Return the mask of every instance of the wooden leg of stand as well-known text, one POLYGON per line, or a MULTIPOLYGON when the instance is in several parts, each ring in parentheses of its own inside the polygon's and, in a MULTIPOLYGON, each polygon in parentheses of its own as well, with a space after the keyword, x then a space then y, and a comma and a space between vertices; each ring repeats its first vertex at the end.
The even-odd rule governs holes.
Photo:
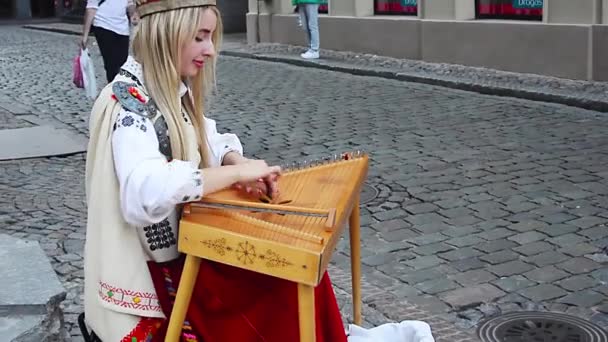
POLYGON ((298 283, 298 298, 299 320, 300 342, 316 342, 315 310, 314 287, 298 283))
POLYGON ((196 279, 199 271, 200 263, 200 259, 191 255, 187 255, 177 291, 175 303, 171 314, 165 342, 179 342, 183 324, 191 298, 196 279))
POLYGON ((351 260, 352 286, 353 296, 353 315, 354 323, 360 326, 362 318, 361 311, 361 304, 362 304, 360 283, 361 279, 360 252, 360 218, 359 199, 357 198, 351 213, 349 224, 351 260))

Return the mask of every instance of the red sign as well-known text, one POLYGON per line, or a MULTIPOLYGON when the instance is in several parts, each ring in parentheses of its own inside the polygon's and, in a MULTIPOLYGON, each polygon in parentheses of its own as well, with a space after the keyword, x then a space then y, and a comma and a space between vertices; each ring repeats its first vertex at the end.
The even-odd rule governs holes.
MULTIPOLYGON (((532 18, 537 19, 542 18, 542 5, 540 8, 536 7, 520 7, 514 6, 514 0, 477 0, 477 12, 479 17, 506 18, 532 18)), ((535 0, 530 0, 536 4, 535 0)))
POLYGON ((412 1, 410 0, 406 1, 402 0, 375 0, 375 14, 392 14, 413 15, 417 15, 417 8, 416 1, 412 1))

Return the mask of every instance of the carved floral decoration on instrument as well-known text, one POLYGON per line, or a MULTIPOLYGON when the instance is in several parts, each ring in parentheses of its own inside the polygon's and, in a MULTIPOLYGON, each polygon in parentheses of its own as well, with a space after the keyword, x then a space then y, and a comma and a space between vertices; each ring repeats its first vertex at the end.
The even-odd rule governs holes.
MULTIPOLYGON (((293 263, 269 248, 265 253, 257 254, 255 245, 247 241, 239 242, 236 248, 227 244, 226 238, 219 238, 221 239, 209 240, 205 240, 199 241, 205 246, 213 250, 221 256, 224 256, 228 253, 235 253, 237 260, 245 265, 253 265, 256 261, 265 262, 265 265, 270 268, 293 266, 293 263)), ((302 265, 302 268, 306 269, 307 265, 302 265)))
POLYGON ((256 254, 255 247, 252 245, 247 241, 243 242, 245 243, 242 242, 238 244, 238 247, 236 252, 237 256, 237 259, 243 263, 244 264, 253 264, 256 257, 256 254))

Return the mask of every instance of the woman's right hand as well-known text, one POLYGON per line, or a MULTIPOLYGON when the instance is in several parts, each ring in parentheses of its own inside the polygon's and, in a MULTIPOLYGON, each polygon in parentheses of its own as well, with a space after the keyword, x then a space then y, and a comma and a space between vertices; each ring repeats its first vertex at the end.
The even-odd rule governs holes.
POLYGON ((261 160, 249 160, 247 163, 238 164, 239 169, 239 182, 242 183, 253 182, 267 177, 273 175, 280 175, 281 171, 280 166, 269 166, 265 161, 261 160))
POLYGON ((82 50, 86 49, 88 40, 88 36, 82 36, 80 42, 80 46, 82 50))

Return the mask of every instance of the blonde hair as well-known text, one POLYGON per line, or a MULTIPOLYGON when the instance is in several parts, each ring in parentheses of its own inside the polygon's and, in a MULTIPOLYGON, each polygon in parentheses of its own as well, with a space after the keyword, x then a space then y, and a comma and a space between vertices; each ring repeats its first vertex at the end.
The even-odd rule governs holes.
POLYGON ((141 19, 133 40, 133 53, 136 60, 142 64, 145 87, 167 123, 171 143, 172 157, 176 159, 183 159, 190 154, 186 149, 185 134, 182 122, 182 106, 188 114, 197 133, 197 142, 201 156, 201 167, 207 166, 209 162, 207 137, 205 136, 204 119, 204 101, 207 94, 215 85, 215 74, 217 57, 219 53, 223 29, 219 10, 214 6, 187 8, 152 14, 141 19), (181 79, 180 72, 181 51, 186 44, 195 39, 205 10, 211 10, 217 16, 217 26, 212 38, 217 55, 211 60, 206 62, 202 72, 189 79, 181 79), (180 103, 179 86, 183 80, 190 88, 190 94, 182 98, 180 103))

